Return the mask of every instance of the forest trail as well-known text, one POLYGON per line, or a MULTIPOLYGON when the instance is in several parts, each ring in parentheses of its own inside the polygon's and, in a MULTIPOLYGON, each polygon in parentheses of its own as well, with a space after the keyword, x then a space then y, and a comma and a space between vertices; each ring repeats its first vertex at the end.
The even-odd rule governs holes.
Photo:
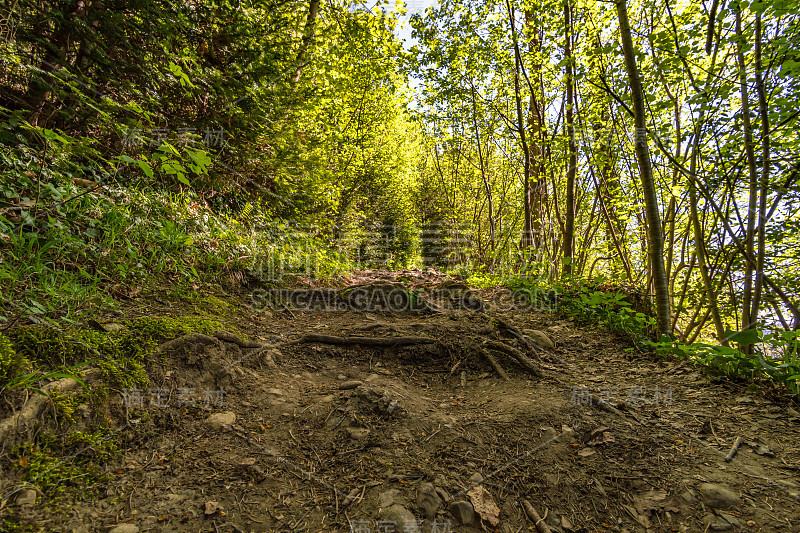
POLYGON ((231 337, 190 335, 161 346, 165 363, 142 398, 142 409, 124 408, 121 394, 111 394, 109 410, 123 456, 105 466, 111 478, 98 499, 69 502, 67 516, 46 513, 37 505, 17 504, 23 522, 48 531, 89 532, 204 531, 219 532, 315 531, 401 532, 486 531, 618 532, 651 531, 800 531, 800 414, 789 405, 774 402, 759 392, 709 376, 694 367, 632 351, 625 342, 603 330, 585 330, 555 313, 475 305, 478 296, 485 302, 498 302, 498 289, 469 291, 431 272, 366 273, 347 282, 362 288, 404 283, 435 301, 438 287, 457 292, 470 305, 434 311, 331 310, 258 312, 241 302, 231 301, 240 330, 261 347, 231 337), (189 404, 187 391, 224 391, 189 404), (730 463, 724 459, 739 436, 744 440, 730 463), (377 346, 378 340, 392 337, 404 339, 396 345, 377 346), (527 371, 507 354, 527 356, 527 371), (500 377, 486 354, 508 375, 500 377), (543 518, 536 527, 531 510, 543 518))

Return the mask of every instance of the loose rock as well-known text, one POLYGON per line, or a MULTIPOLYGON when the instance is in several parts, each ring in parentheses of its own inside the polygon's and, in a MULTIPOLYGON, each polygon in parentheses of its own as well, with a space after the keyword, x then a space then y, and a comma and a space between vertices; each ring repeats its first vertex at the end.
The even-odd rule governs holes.
POLYGON ((370 432, 370 430, 366 428, 359 428, 347 427, 346 430, 350 437, 354 439, 360 439, 364 438, 368 436, 370 432))
POLYGON ((698 489, 700 493, 700 499, 708 506, 722 509, 731 507, 740 504, 740 497, 726 487, 716 484, 706 483, 701 485, 698 489))
POLYGON ((430 519, 434 517, 442 503, 442 501, 437 492, 433 484, 429 483, 422 483, 418 489, 417 502, 418 507, 422 510, 426 518, 430 519))
POLYGON ((37 494, 35 490, 31 489, 27 489, 20 491, 15 500, 16 505, 21 506, 34 505, 37 498, 37 494))
POLYGON ((472 484, 478 484, 483 482, 484 480, 483 476, 480 473, 476 472, 469 477, 468 481, 472 484))
POLYGON ((219 430, 234 423, 236 419, 236 414, 226 410, 225 412, 215 413, 209 416, 205 421, 207 426, 214 430, 219 430))
POLYGON ((523 333, 528 336, 530 340, 542 347, 547 348, 554 348, 555 346, 554 342, 543 332, 539 330, 525 329, 524 328, 523 333))
POLYGON ((379 506, 382 509, 391 507, 397 500, 399 496, 399 491, 396 489, 391 489, 380 494, 378 498, 379 506))
POLYGON ((394 532, 398 533, 410 533, 418 531, 417 522, 413 514, 405 508, 403 506, 395 504, 382 511, 381 515, 383 519, 388 521, 395 526, 394 532))
POLYGON ((115 527, 107 533, 138 533, 139 531, 138 526, 131 524, 122 524, 115 527))
POLYGON ((449 512, 453 515, 460 524, 467 526, 471 525, 474 521, 474 509, 471 503, 464 501, 456 501, 451 503, 448 507, 449 512))

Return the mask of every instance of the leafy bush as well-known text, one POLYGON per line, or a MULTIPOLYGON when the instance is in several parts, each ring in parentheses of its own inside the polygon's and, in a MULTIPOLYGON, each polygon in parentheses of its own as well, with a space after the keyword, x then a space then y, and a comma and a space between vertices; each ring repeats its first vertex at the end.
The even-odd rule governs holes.
POLYGON ((739 332, 729 332, 726 336, 731 342, 738 343, 760 345, 760 350, 752 354, 744 353, 734 347, 707 344, 698 342, 690 344, 683 344, 670 339, 663 339, 659 342, 651 344, 653 348, 663 354, 670 353, 685 357, 695 362, 721 372, 729 376, 754 380, 761 379, 769 379, 780 384, 794 396, 800 394, 799 384, 800 378, 800 359, 798 355, 800 344, 800 331, 781 331, 764 335, 755 329, 739 332))

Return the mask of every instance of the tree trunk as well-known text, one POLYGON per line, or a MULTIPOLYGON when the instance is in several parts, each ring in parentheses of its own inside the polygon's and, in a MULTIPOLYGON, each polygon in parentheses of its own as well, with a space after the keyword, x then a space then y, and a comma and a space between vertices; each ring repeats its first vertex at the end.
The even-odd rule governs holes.
POLYGON ((296 60, 297 67, 293 82, 298 83, 301 77, 303 67, 305 64, 304 59, 308 49, 313 42, 315 34, 316 21, 320 5, 320 0, 309 0, 309 5, 303 38, 298 53, 296 60))
POLYGON ((569 140, 569 155, 567 172, 565 222, 565 229, 563 239, 563 268, 562 273, 565 277, 573 274, 576 205, 575 190, 575 178, 577 162, 577 152, 575 144, 575 134, 573 121, 574 117, 574 85, 571 46, 572 31, 571 24, 571 8, 569 0, 565 0, 564 5, 565 38, 564 49, 566 64, 566 127, 569 140))
MULTIPOLYGON (((754 143, 752 135, 752 126, 750 118, 749 95, 743 49, 743 36, 741 24, 741 7, 736 2, 735 13, 736 17, 737 49, 737 57, 739 69, 739 75, 744 141, 744 145, 749 174, 749 192, 747 222, 744 246, 749 257, 755 257, 755 243, 756 207, 758 200, 758 175, 754 150, 754 143)), ((754 319, 751 315, 753 296, 753 282, 754 264, 748 261, 745 265, 744 285, 742 298, 741 331, 747 330, 755 327, 754 319)), ((752 345, 740 345, 740 350, 745 353, 751 353, 752 345)))
POLYGON ((668 282, 665 268, 663 252, 663 238, 657 196, 651 163, 647 135, 643 88, 642 87, 633 45, 627 11, 626 0, 617 0, 616 4, 620 27, 620 33, 628 76, 630 84, 635 126, 635 149, 639 167, 645 205, 649 255, 655 293, 658 329, 662 335, 671 335, 671 306, 668 282))
POLYGON ((510 0, 506 0, 508 14, 513 40, 515 60, 514 81, 514 89, 517 118, 518 132, 523 152, 524 162, 523 198, 524 202, 524 225, 520 248, 529 248, 533 242, 532 236, 531 211, 531 155, 526 136, 526 130, 523 116, 521 98, 520 70, 522 66, 522 60, 515 26, 514 15, 510 0))

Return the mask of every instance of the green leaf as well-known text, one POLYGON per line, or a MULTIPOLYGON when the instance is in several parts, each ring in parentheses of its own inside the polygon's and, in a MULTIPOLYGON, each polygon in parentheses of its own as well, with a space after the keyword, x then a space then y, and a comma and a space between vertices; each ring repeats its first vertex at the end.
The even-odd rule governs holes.
POLYGON ((741 345, 748 345, 757 343, 761 340, 757 329, 748 329, 740 332, 726 331, 726 339, 730 341, 735 342, 741 345))

